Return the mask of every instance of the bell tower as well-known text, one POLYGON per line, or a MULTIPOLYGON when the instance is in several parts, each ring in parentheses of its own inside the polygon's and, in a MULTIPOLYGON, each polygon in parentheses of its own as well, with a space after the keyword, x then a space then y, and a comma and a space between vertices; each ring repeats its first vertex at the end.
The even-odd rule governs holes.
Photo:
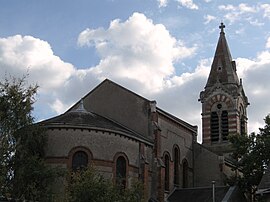
POLYGON ((220 28, 220 34, 209 76, 205 88, 200 94, 200 98, 199 100, 202 104, 202 127, 203 145, 207 147, 214 152, 220 154, 229 153, 230 149, 228 139, 229 134, 235 134, 247 133, 247 107, 249 104, 242 85, 242 79, 239 80, 237 73, 236 64, 232 59, 226 39, 224 30, 225 26, 222 22, 219 28, 220 28))

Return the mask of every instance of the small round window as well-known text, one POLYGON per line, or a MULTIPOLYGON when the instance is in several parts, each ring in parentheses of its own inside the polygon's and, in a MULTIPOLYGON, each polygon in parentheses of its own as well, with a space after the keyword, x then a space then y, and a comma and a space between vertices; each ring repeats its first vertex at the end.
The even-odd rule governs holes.
POLYGON ((221 103, 220 105, 219 103, 217 106, 218 109, 221 109, 222 107, 221 103))

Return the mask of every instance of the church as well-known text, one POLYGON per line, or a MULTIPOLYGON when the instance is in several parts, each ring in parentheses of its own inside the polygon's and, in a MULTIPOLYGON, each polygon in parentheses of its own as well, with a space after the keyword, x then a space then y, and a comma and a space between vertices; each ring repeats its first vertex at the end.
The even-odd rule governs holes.
MULTIPOLYGON (((249 104, 242 85, 242 80, 238 78, 236 64, 232 59, 226 39, 224 30, 225 26, 221 22, 220 33, 208 79, 204 88, 198 96, 202 106, 202 132, 203 140, 202 144, 197 142, 198 127, 178 118, 158 107, 156 100, 149 100, 108 79, 102 82, 64 113, 60 115, 41 122, 43 126, 47 128, 48 140, 46 151, 46 162, 51 165, 58 166, 72 170, 91 165, 106 178, 111 180, 125 188, 130 187, 133 179, 138 179, 143 183, 144 191, 144 198, 150 201, 195 201, 191 198, 197 197, 196 201, 211 201, 213 188, 215 192, 216 201, 230 201, 231 197, 236 197, 236 187, 227 187, 226 178, 236 174, 232 169, 234 165, 229 155, 232 150, 227 138, 229 134, 238 134, 247 132, 247 108, 249 104)), ((62 183, 59 179, 58 192, 63 192, 62 183)))

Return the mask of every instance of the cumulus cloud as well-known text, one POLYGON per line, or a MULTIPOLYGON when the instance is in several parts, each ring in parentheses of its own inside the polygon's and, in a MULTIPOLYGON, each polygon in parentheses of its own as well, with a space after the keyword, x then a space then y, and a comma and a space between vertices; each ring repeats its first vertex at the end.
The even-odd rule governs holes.
POLYGON ((2 80, 4 75, 9 76, 21 77, 24 75, 29 74, 29 78, 27 78, 29 83, 36 83, 40 86, 38 94, 38 100, 37 105, 42 104, 44 108, 48 109, 43 113, 48 113, 49 109, 51 109, 51 113, 63 111, 67 107, 66 102, 58 100, 59 93, 65 84, 71 77, 76 71, 72 64, 62 61, 58 56, 54 55, 51 46, 47 42, 31 36, 26 36, 16 35, 10 37, 4 38, 0 38, 0 73, 2 80))
MULTIPOLYGON (((134 13, 127 21, 113 20, 108 28, 86 29, 78 36, 78 45, 83 46, 91 46, 95 48, 100 58, 100 62, 96 66, 78 70, 71 64, 63 61, 53 53, 51 46, 45 41, 29 36, 22 36, 18 35, 0 39, 0 75, 7 73, 16 74, 24 74, 29 66, 30 79, 41 86, 37 105, 39 110, 46 110, 51 109, 58 113, 62 112, 105 78, 109 78, 149 99, 157 99, 158 106, 192 124, 201 126, 201 105, 198 101, 199 93, 204 88, 210 69, 212 58, 200 60, 194 71, 177 75, 175 71, 175 64, 183 59, 196 54, 196 46, 187 47, 184 42, 173 37, 163 25, 154 23, 144 15, 139 13, 134 13)), ((251 104, 248 110, 249 118, 249 132, 253 131, 263 124, 263 119, 270 111, 270 104, 264 101, 269 99, 270 82, 266 82, 270 76, 270 53, 268 49, 262 51, 254 58, 236 58, 238 76, 243 78, 244 88, 251 104)), ((235 8, 228 5, 225 9, 229 10, 235 8)), ((266 48, 270 46, 267 41, 266 48)))
POLYGON ((26 36, 16 35, 6 38, 0 38, 0 63, 1 67, 0 71, 0 75, 7 73, 18 76, 21 75, 26 74, 28 68, 32 78, 35 78, 39 85, 47 87, 42 89, 43 90, 49 91, 53 89, 62 85, 71 75, 75 71, 72 65, 68 63, 63 62, 60 58, 54 55, 52 50, 49 44, 45 41, 35 38, 31 36, 26 36), (49 80, 47 76, 51 76, 49 80))
POLYGON ((195 10, 199 9, 198 5, 197 5, 192 1, 194 0, 175 0, 180 3, 180 5, 189 9, 195 10))
POLYGON ((63 61, 57 56, 53 52, 52 48, 47 42, 31 36, 24 36, 18 35, 6 38, 0 38, 0 63, 1 67, 0 72, 2 76, 6 72, 16 76, 24 75, 29 67, 30 82, 38 82, 40 88, 37 106, 47 105, 52 110, 58 113, 62 112, 73 103, 93 87, 106 78, 110 78, 119 81, 123 84, 128 83, 134 87, 133 89, 142 92, 160 91, 169 84, 169 79, 175 75, 174 63, 184 58, 189 57, 195 54, 196 46, 190 47, 186 47, 183 41, 175 39, 163 25, 159 24, 155 24, 143 14, 134 13, 129 19, 123 22, 117 19, 111 22, 109 28, 89 29, 84 30, 78 37, 78 44, 81 46, 94 46, 100 58, 99 64, 93 67, 78 70, 71 64, 63 61))
POLYGON ((195 53, 196 46, 190 47, 186 47, 182 40, 176 40, 162 24, 155 24, 143 14, 138 13, 134 13, 129 19, 124 22, 122 22, 118 19, 112 21, 108 29, 101 28, 95 29, 87 29, 81 32, 78 38, 78 44, 81 46, 94 46, 96 49, 101 59, 99 64, 91 70, 101 76, 101 75, 112 78, 127 78, 131 80, 136 80, 145 86, 147 90, 152 90, 157 91, 162 89, 170 77, 174 75, 175 71, 174 67, 174 63, 184 58, 191 56, 195 53))
POLYGON ((263 127, 263 119, 266 115, 270 113, 270 104, 264 101, 270 96, 269 92, 270 86, 269 82, 266 82, 270 76, 269 66, 270 66, 270 51, 263 51, 258 54, 256 58, 252 59, 239 58, 236 60, 238 71, 239 76, 244 78, 243 83, 245 90, 251 104, 248 109, 249 117, 249 130, 250 132, 254 131, 258 131, 258 126, 263 127))

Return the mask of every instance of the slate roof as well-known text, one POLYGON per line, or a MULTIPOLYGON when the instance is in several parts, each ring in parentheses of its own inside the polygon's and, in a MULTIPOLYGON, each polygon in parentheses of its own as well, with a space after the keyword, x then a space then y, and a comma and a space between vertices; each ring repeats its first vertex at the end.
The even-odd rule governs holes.
POLYGON ((231 84, 239 85, 239 82, 238 77, 236 73, 236 69, 235 62, 232 61, 232 59, 228 44, 227 43, 224 30, 223 30, 225 27, 222 22, 220 27, 221 29, 220 35, 216 49, 216 50, 211 68, 210 74, 207 82, 206 87, 210 87, 216 84, 218 77, 218 79, 220 83, 231 84))
MULTIPOLYGON (((170 202, 213 202, 212 195, 212 187, 206 187, 204 188, 192 188, 180 189, 176 189, 172 195, 170 195, 167 201, 170 202)), ((215 201, 218 202, 222 201, 222 200, 226 194, 229 189, 229 187, 216 187, 215 190, 215 201)))
MULTIPOLYGON (((168 197, 167 202, 213 202, 212 193, 212 187, 197 187, 193 188, 177 189, 168 197)), ((215 202, 246 202, 246 199, 237 186, 230 187, 228 186, 216 186, 215 189, 215 202)))
POLYGON ((126 136, 130 138, 134 139, 150 144, 152 144, 152 142, 141 135, 113 121, 106 118, 95 113, 94 113, 78 109, 80 110, 74 110, 65 112, 65 113, 47 120, 40 122, 41 125, 44 125, 48 127, 55 127, 60 128, 58 127, 69 128, 76 128, 89 129, 106 131, 118 133, 118 134, 126 136))
MULTIPOLYGON (((128 89, 113 81, 107 78, 103 81, 87 94, 81 99, 84 99, 92 93, 97 90, 98 90, 99 87, 103 85, 107 82, 120 88, 145 101, 151 103, 149 102, 154 102, 128 89)), ((184 127, 196 133, 197 133, 197 127, 196 125, 192 125, 183 120, 180 119, 165 111, 158 107, 157 108, 157 112, 167 117, 171 120, 178 123, 179 124, 184 127)), ((68 112, 74 110, 74 107, 78 106, 80 102, 81 101, 77 101, 69 110, 68 108, 68 112)))

